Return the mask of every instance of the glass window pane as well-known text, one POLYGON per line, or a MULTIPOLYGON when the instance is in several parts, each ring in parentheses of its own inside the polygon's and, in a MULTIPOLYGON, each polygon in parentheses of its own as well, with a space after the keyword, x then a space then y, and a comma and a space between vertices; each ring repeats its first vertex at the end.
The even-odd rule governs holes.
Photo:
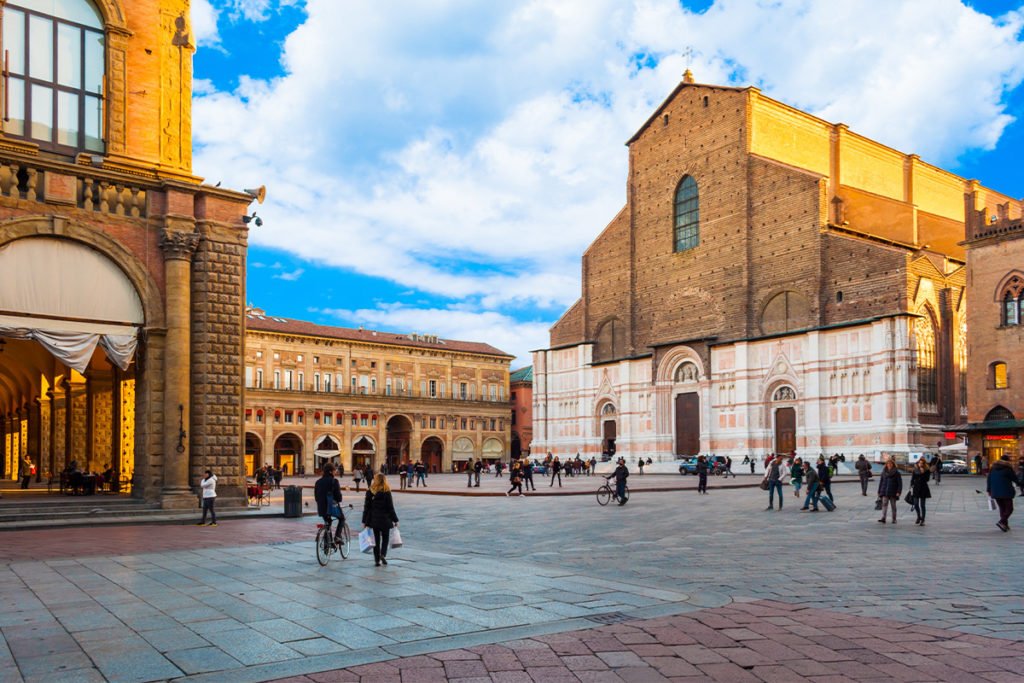
POLYGON ((29 22, 29 68, 31 77, 43 80, 53 80, 53 21, 30 15, 29 22))
POLYGON ((3 13, 3 45, 8 55, 10 73, 24 75, 25 24, 24 13, 8 7, 3 13))
POLYGON ((57 97, 57 143, 77 147, 78 143, 79 123, 79 95, 58 90, 57 97))
POLYGON ((104 146, 102 138, 101 115, 101 103, 100 99, 96 97, 86 96, 84 104, 85 106, 84 114, 85 148, 94 151, 104 151, 104 146))
POLYGON ((80 88, 82 67, 81 62, 81 29, 64 24, 58 24, 58 47, 57 62, 58 84, 75 88, 80 88))
POLYGON ((9 134, 21 136, 25 135, 25 82, 21 79, 11 77, 9 81, 8 104, 8 111, 9 121, 4 123, 4 130, 9 134))
POLYGON ((18 5, 28 9, 59 18, 97 28, 103 28, 100 18, 91 0, 16 0, 18 5))
POLYGON ((105 68, 104 35, 89 31, 84 31, 85 45, 85 80, 84 89, 89 92, 98 94, 102 93, 102 85, 105 68))
POLYGON ((31 137, 39 140, 52 141, 53 112, 53 92, 51 88, 36 85, 32 85, 31 94, 32 98, 31 103, 32 120, 31 129, 31 137))

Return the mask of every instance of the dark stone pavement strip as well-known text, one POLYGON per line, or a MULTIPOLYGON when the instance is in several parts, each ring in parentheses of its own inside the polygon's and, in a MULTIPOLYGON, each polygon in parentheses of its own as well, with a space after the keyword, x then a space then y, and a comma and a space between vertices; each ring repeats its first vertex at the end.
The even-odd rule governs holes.
POLYGON ((1024 643, 772 601, 758 600, 684 614, 615 624, 382 661, 277 680, 276 683, 407 683, 435 681, 484 681, 488 683, 570 681, 574 683, 652 681, 698 681, 766 683, 808 681, 823 683, 860 681, 904 683, 934 681, 997 683, 1024 681, 1024 643))

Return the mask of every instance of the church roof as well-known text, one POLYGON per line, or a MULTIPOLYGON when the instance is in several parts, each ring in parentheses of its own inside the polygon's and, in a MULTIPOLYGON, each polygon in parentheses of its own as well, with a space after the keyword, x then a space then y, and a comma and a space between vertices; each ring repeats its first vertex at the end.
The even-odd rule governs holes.
POLYGON ((486 343, 444 339, 435 336, 416 334, 402 334, 361 328, 357 329, 322 325, 310 322, 259 314, 263 312, 246 312, 246 329, 275 333, 334 339, 367 343, 434 349, 513 358, 513 356, 486 343))
POLYGON ((533 366, 531 365, 512 372, 510 376, 510 382, 513 383, 519 382, 532 383, 533 379, 533 366))

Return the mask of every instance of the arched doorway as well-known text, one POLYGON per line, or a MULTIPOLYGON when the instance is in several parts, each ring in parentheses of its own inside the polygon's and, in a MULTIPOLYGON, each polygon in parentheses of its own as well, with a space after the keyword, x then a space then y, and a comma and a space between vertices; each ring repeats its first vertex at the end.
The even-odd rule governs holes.
POLYGON ((361 470, 369 465, 373 470, 373 464, 376 451, 376 447, 372 440, 368 437, 362 436, 352 445, 352 468, 361 470))
POLYGON ((600 411, 600 420, 602 440, 602 460, 606 461, 616 454, 617 426, 617 418, 615 406, 610 402, 604 404, 600 411))
POLYGON ((797 431, 796 410, 792 403, 796 401, 796 394, 794 389, 786 384, 775 389, 772 395, 772 400, 775 405, 774 416, 775 429, 774 452, 782 454, 792 454, 796 452, 797 445, 796 441, 797 431))
POLYGON ((323 435, 316 441, 314 449, 314 455, 316 456, 315 469, 321 471, 325 463, 330 462, 340 466, 340 445, 338 441, 330 435, 323 435))
POLYGON ((274 464, 275 468, 280 469, 285 476, 295 474, 297 464, 301 462, 302 454, 302 444, 301 440, 297 435, 291 434, 283 434, 276 439, 274 446, 274 464))
POLYGON ((387 445, 386 466, 388 473, 396 473, 399 465, 409 460, 410 456, 409 448, 412 428, 411 421, 406 416, 397 415, 390 418, 387 423, 387 445))
POLYGON ((433 436, 428 438, 422 443, 420 459, 429 473, 437 473, 441 471, 444 447, 442 441, 437 437, 433 436))
POLYGON ((50 473, 56 486, 70 483, 79 492, 131 492, 135 469, 136 355, 139 330, 146 324, 142 301, 134 284, 117 263, 91 247, 71 239, 48 236, 32 236, 13 240, 0 247, 0 416, 0 465, 4 479, 17 479, 22 458, 31 458, 37 485, 45 484, 45 473, 50 473))
POLYGON ((244 462, 246 476, 253 477, 257 468, 262 466, 262 442, 256 434, 248 432, 245 435, 245 464, 244 462))

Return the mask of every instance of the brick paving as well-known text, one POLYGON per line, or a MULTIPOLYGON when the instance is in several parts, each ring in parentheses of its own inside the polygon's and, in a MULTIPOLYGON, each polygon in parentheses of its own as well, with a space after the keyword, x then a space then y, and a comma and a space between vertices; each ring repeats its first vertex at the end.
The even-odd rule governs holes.
POLYGON ((760 600, 666 617, 628 621, 593 628, 403 658, 278 680, 277 683, 428 683, 444 681, 459 683, 642 683, 662 681, 710 681, 726 683, 786 683, 800 681, 823 683, 944 681, 990 683, 1024 682, 1024 643, 772 601, 760 600))

